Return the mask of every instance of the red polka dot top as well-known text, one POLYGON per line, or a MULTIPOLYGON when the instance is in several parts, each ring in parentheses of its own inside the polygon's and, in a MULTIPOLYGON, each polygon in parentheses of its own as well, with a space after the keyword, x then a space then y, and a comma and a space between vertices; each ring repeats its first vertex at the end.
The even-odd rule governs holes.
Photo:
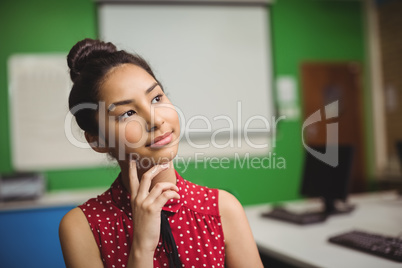
MULTIPOLYGON (((183 267, 193 267, 224 268, 225 252, 224 239, 218 205, 218 190, 200 186, 184 180, 176 171, 177 184, 181 200, 170 199, 162 209, 166 211, 181 262, 183 267)), ((130 195, 124 188, 119 175, 109 189, 101 195, 88 201, 80 206, 88 221, 100 251, 103 263, 105 267, 115 268, 126 267, 133 238, 133 225, 130 201, 130 195)), ((154 268, 169 267, 169 262, 160 240, 154 254, 154 268)))

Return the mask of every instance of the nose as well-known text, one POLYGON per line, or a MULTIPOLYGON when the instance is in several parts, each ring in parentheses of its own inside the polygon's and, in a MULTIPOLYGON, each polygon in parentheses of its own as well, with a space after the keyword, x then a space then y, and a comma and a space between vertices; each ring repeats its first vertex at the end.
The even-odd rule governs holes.
POLYGON ((164 123, 164 121, 163 116, 159 113, 156 111, 158 110, 151 107, 144 115, 144 118, 146 122, 146 130, 147 132, 151 132, 155 131, 161 127, 164 123))
POLYGON ((150 128, 149 124, 147 124, 146 129, 147 132, 152 132, 157 130, 157 127, 155 126, 151 126, 150 128))

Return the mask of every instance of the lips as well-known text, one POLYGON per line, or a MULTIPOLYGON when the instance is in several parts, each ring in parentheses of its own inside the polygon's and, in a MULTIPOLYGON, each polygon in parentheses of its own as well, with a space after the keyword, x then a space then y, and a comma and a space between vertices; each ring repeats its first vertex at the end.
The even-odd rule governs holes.
POLYGON ((152 148, 158 148, 164 146, 168 144, 172 141, 172 132, 168 132, 164 134, 155 138, 151 143, 150 146, 152 148))

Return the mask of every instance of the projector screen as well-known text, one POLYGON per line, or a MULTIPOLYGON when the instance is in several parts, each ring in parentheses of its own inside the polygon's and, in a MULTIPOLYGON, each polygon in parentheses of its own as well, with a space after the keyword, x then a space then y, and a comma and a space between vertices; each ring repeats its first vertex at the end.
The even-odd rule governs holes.
POLYGON ((236 152, 263 155, 269 151, 270 145, 269 140, 275 123, 273 119, 272 75, 269 24, 269 10, 267 5, 170 4, 146 4, 99 2, 98 7, 100 39, 112 42, 120 49, 139 54, 150 64, 157 78, 163 86, 168 97, 175 106, 180 118, 182 135, 179 155, 188 156, 198 150, 206 154, 217 156, 229 156, 236 152))

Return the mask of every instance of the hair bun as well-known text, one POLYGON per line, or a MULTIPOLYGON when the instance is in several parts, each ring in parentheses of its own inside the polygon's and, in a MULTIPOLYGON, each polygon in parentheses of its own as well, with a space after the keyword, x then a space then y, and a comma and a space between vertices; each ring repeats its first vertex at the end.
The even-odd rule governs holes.
POLYGON ((117 51, 117 48, 110 42, 106 43, 102 41, 86 38, 76 43, 72 48, 69 53, 67 57, 67 62, 70 69, 70 76, 73 82, 78 77, 85 66, 90 60, 92 58, 98 57, 107 54, 112 53, 117 51))

